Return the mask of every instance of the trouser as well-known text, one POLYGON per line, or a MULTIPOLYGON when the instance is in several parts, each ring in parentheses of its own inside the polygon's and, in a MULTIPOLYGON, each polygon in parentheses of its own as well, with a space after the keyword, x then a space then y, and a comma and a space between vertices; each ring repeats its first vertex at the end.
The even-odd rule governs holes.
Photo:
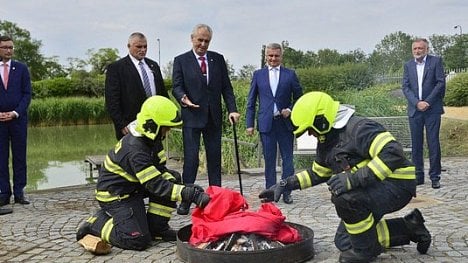
POLYGON ((222 132, 221 127, 217 127, 209 117, 207 125, 203 128, 193 128, 184 126, 182 130, 183 136, 184 153, 183 178, 183 182, 185 185, 194 184, 195 182, 199 166, 200 137, 203 136, 203 141, 205 148, 207 169, 209 185, 220 186, 222 185, 221 178, 221 138, 222 132))
POLYGON ((149 206, 147 212, 144 203, 144 196, 133 196, 119 201, 115 201, 107 203, 103 202, 99 202, 101 209, 93 216, 86 221, 91 223, 90 228, 91 234, 101 237, 105 241, 113 245, 123 249, 138 250, 142 250, 146 249, 157 234, 169 228, 168 222, 172 212, 176 206, 175 202, 158 199, 157 197, 150 196, 149 201, 149 206))
MULTIPOLYGON (((382 236, 382 224, 385 223, 381 218, 386 214, 394 212, 399 210, 408 204, 413 195, 408 191, 398 187, 397 183, 391 182, 384 181, 374 184, 364 189, 356 189, 338 196, 332 196, 332 200, 338 215, 342 220, 337 230, 335 237, 335 245, 339 250, 344 251, 352 248, 364 252, 376 249, 376 244, 380 243, 387 247, 380 239, 386 238, 390 245, 392 237, 410 233, 404 233, 398 232, 393 223, 388 224, 388 220, 386 220, 389 233, 387 237, 382 236)), ((399 242, 394 241, 394 245, 399 242)))

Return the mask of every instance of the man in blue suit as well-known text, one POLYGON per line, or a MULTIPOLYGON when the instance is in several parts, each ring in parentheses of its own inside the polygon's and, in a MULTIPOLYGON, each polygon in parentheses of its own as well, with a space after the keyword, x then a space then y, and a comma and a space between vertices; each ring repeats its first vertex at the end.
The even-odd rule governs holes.
MULTIPOLYGON (((221 186, 221 145, 222 123, 222 108, 221 97, 223 97, 228 113, 229 122, 237 122, 239 118, 232 86, 228 75, 227 66, 223 55, 208 50, 212 35, 212 29, 207 25, 198 23, 193 30, 191 36, 192 50, 175 57, 173 68, 173 89, 172 93, 176 99, 182 106, 181 113, 183 121, 183 142, 184 148, 183 183, 187 185, 195 182, 199 164, 199 156, 200 138, 202 135, 205 147, 208 173, 209 185, 221 186)), ((178 214, 188 214, 188 207, 183 204, 178 209, 178 214)))
POLYGON ((31 99, 31 86, 30 75, 27 66, 17 61, 11 60, 14 52, 14 47, 13 40, 7 36, 0 36, 0 72, 2 79, 0 82, 0 207, 9 204, 12 191, 10 183, 9 162, 10 144, 11 146, 13 173, 13 191, 15 203, 24 204, 30 204, 24 195, 24 188, 27 183, 27 168, 26 157, 27 135, 28 121, 27 112, 31 99))
POLYGON ((443 99, 445 95, 445 77, 442 58, 428 55, 429 48, 429 44, 426 39, 420 38, 413 41, 412 47, 413 59, 407 62, 404 66, 404 73, 402 87, 403 92, 407 98, 408 104, 407 110, 409 118, 412 142, 412 160, 416 168, 416 176, 418 185, 424 184, 423 138, 425 127, 426 139, 428 145, 430 166, 429 171, 429 176, 432 182, 432 188, 436 189, 440 187, 441 163, 441 151, 440 147, 439 134, 441 122, 441 116, 444 112, 443 105, 443 99))
MULTIPOLYGON (((282 45, 275 43, 270 43, 265 50, 265 55, 267 66, 254 72, 248 97, 247 104, 246 120, 247 134, 254 135, 254 121, 256 113, 257 97, 259 102, 257 128, 260 134, 265 162, 265 171, 266 189, 276 184, 276 167, 277 145, 279 145, 282 161, 282 180, 294 175, 293 154, 293 146, 294 142, 293 127, 290 119, 290 115, 293 104, 302 94, 302 90, 295 72, 291 70, 281 66, 283 56, 282 45)), ((283 193, 283 201, 288 204, 294 202, 289 192, 283 193)))

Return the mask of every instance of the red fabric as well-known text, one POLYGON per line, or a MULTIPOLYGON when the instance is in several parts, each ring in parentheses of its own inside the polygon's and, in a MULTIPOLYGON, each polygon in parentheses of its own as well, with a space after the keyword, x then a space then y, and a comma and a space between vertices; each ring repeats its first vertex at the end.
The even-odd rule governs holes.
POLYGON ((285 219, 278 207, 271 203, 263 203, 257 212, 248 211, 248 205, 244 197, 237 192, 227 189, 215 186, 210 186, 206 189, 206 193, 209 194, 211 199, 208 205, 203 209, 196 207, 192 214, 192 234, 189 241, 190 244, 195 245, 204 242, 216 241, 228 234, 235 233, 253 233, 261 235, 273 240, 279 241, 285 243, 293 243, 301 240, 299 232, 294 228, 289 225, 284 223, 285 219))

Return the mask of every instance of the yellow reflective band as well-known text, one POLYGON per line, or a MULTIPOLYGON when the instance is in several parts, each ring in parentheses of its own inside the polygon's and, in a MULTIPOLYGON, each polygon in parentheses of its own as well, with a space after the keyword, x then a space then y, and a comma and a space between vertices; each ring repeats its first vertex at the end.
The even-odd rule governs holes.
POLYGON ((160 164, 166 161, 167 160, 166 157, 165 151, 164 149, 162 150, 158 153, 158 157, 160 160, 159 164, 160 162, 160 164))
POLYGON ((110 218, 104 225, 101 231, 101 236, 102 240, 106 241, 106 242, 110 243, 110 238, 111 232, 114 226, 113 222, 113 218, 110 218))
POLYGON ((376 229, 379 243, 385 248, 389 248, 390 246, 390 236, 389 232, 388 227, 385 220, 383 219, 376 224, 376 229))
POLYGON ((85 221, 91 224, 92 224, 98 219, 96 218, 98 217, 92 216, 90 217, 85 221))
POLYGON ((378 155, 385 145, 391 141, 393 141, 396 139, 389 133, 391 132, 383 132, 376 136, 372 142, 370 147, 369 149, 369 153, 372 158, 376 157, 378 155))
POLYGON ((138 180, 137 179, 126 172, 119 166, 117 164, 113 163, 109 156, 106 156, 106 158, 104 162, 104 166, 107 171, 108 169, 108 171, 119 175, 126 179, 127 181, 132 182, 138 182, 138 180))
POLYGON ((159 204, 151 202, 149 204, 148 213, 149 213, 160 216, 170 219, 172 215, 171 214, 175 209, 171 207, 166 206, 159 204))
POLYGON ((415 168, 414 166, 410 166, 408 167, 400 168, 395 170, 393 173, 388 176, 388 178, 399 179, 408 180, 412 180, 416 179, 415 172, 415 168))
POLYGON ((295 175, 299 182, 300 188, 300 189, 304 189, 312 186, 312 181, 311 183, 310 177, 307 171, 308 170, 305 170, 295 175))
POLYGON ((174 180, 175 182, 175 177, 171 174, 167 172, 163 172, 165 173, 162 173, 162 177, 166 180, 174 180))
POLYGON ((121 148, 122 144, 122 140, 118 140, 120 141, 115 145, 114 151, 115 155, 121 148))
POLYGON ((314 161, 312 165, 312 171, 314 171, 318 176, 323 177, 331 177, 332 173, 332 170, 326 167, 320 165, 316 162, 314 161))
POLYGON ((96 190, 95 192, 96 198, 98 201, 105 202, 111 202, 113 201, 125 199, 129 197, 130 195, 128 194, 122 195, 116 196, 118 195, 112 195, 110 192, 106 191, 98 191, 96 190))
POLYGON ((174 184, 173 187, 171 195, 171 201, 182 201, 182 198, 181 193, 185 186, 184 185, 174 184))
POLYGON ((368 164, 369 169, 381 180, 383 180, 393 172, 390 169, 380 158, 376 157, 375 158, 371 160, 368 164))
POLYGON ((350 235, 351 234, 355 235, 363 233, 368 230, 372 227, 374 223, 374 219, 372 213, 370 213, 368 217, 365 219, 359 222, 352 224, 347 224, 345 221, 344 225, 350 235))
POLYGON ((366 166, 370 161, 371 160, 366 159, 362 161, 354 166, 351 170, 352 173, 354 173, 359 169, 366 166))
POLYGON ((160 175, 161 173, 152 165, 136 173, 136 176, 141 183, 143 184, 152 179, 160 175))

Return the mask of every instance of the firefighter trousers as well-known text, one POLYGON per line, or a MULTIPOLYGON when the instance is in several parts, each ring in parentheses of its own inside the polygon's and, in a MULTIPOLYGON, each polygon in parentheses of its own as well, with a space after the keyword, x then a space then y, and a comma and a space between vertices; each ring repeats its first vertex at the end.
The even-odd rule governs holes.
POLYGON ((334 241, 336 246, 341 252, 356 247, 363 249, 372 249, 376 243, 380 243, 384 248, 390 245, 384 245, 390 243, 393 245, 402 245, 401 242, 383 242, 382 240, 387 240, 397 236, 401 237, 402 233, 393 233, 396 229, 392 227, 388 228, 388 232, 389 237, 385 237, 375 228, 385 221, 380 222, 382 218, 385 214, 391 213, 399 210, 406 206, 412 198, 412 193, 398 186, 398 182, 388 181, 383 181, 362 189, 356 189, 338 196, 333 195, 331 199, 334 204, 338 216, 342 219, 337 229, 334 241), (358 233, 350 234, 345 225, 359 224, 361 222, 369 222, 369 228, 365 231, 358 233))

